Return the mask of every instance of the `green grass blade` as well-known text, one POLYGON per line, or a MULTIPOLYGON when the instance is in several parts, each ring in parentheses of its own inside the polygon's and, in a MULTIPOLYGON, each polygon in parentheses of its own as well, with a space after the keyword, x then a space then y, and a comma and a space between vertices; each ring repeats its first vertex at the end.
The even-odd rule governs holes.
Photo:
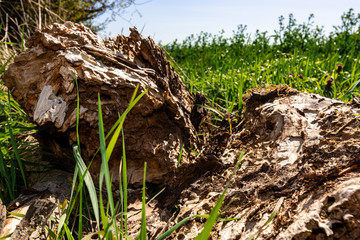
POLYGON ((25 26, 25 25, 22 26, 21 39, 21 52, 24 52, 24 46, 25 32, 25 28, 24 30, 25 26))
POLYGON ((280 209, 281 206, 284 200, 284 197, 281 197, 278 201, 271 215, 267 221, 257 232, 250 236, 247 240, 251 240, 262 232, 267 225, 273 220, 280 209))
POLYGON ((144 173, 143 180, 142 205, 141 218, 141 222, 140 239, 142 240, 146 240, 147 233, 146 224, 146 187, 146 174, 147 162, 145 162, 144 165, 144 173))
MULTIPOLYGON (((15 193, 16 175, 14 163, 13 158, 11 156, 9 157, 10 167, 9 173, 8 175, 10 179, 10 183, 11 185, 9 189, 12 193, 15 193)), ((7 125, 9 121, 8 118, 8 113, 7 115, 4 107, 2 103, 0 101, 0 107, 3 113, 6 118, 6 123, 7 125)), ((6 138, 8 138, 8 134, 6 132, 6 138)))
POLYGON ((106 156, 107 160, 109 160, 111 156, 113 150, 115 146, 120 133, 121 128, 122 129, 126 116, 135 105, 142 97, 147 91, 148 90, 146 90, 140 94, 139 95, 139 96, 135 98, 136 95, 139 87, 138 85, 135 89, 128 107, 120 117, 118 121, 116 121, 120 123, 118 125, 116 128, 115 132, 112 137, 107 147, 106 152, 106 156))
POLYGON ((10 42, 0 42, 0 44, 9 45, 20 45, 18 43, 10 42))
POLYGON ((73 237, 69 228, 66 223, 65 225, 64 223, 64 228, 67 238, 67 240, 74 240, 74 237, 73 237))
MULTIPOLYGON (((99 196, 100 214, 102 222, 103 228, 107 228, 108 223, 108 219, 107 217, 104 209, 105 209, 103 202, 102 193, 101 189, 99 192, 99 196)), ((104 178, 104 172, 101 168, 100 171, 100 175, 99 184, 99 188, 102 189, 103 180, 104 178)))
MULTIPOLYGON (((89 179, 89 175, 86 168, 85 172, 80 172, 84 177, 85 183, 87 186, 89 192, 90 200, 93 206, 95 218, 97 223, 98 228, 100 226, 99 219, 98 205, 96 191, 92 180, 90 175, 90 181, 89 179), (84 174, 87 175, 88 176, 84 176, 84 174), (94 207, 94 203, 96 204, 94 207)), ((77 144, 77 148, 74 150, 79 152, 77 154, 78 159, 75 161, 83 162, 81 158, 81 150, 80 145, 79 128, 80 108, 79 91, 77 78, 75 70, 74 72, 75 81, 76 87, 77 97, 76 118, 76 128, 77 144)), ((81 188, 79 198, 79 206, 78 227, 78 236, 81 240, 82 236, 82 222, 83 218, 82 214, 83 206, 83 192, 81 188)))
POLYGON ((123 152, 122 167, 122 171, 123 195, 123 204, 124 222, 124 232, 126 236, 127 234, 127 166, 126 155, 125 146, 124 131, 122 131, 122 147, 123 152))
POLYGON ((13 233, 11 233, 5 236, 1 237, 0 236, 0 240, 7 239, 11 237, 13 233))
POLYGON ((106 149, 106 158, 108 162, 110 158, 119 136, 123 125, 123 120, 126 118, 122 116, 121 117, 121 121, 117 128, 116 129, 106 149))
MULTIPOLYGON (((110 131, 115 131, 111 139, 107 148, 106 147, 106 140, 103 123, 101 105, 100 94, 98 95, 99 121, 99 129, 100 149, 102 161, 100 172, 100 188, 102 185, 103 179, 105 179, 106 186, 108 198, 108 202, 110 209, 111 215, 113 216, 115 215, 114 206, 114 202, 112 194, 111 183, 111 177, 109 171, 108 164, 107 164, 115 147, 118 138, 121 130, 123 126, 124 122, 126 116, 129 112, 147 91, 147 89, 136 97, 136 92, 137 94, 138 86, 134 92, 128 107, 124 112, 119 118, 110 131), (118 126, 115 128, 116 124, 118 126)), ((101 212, 102 219, 105 220, 105 212, 101 212)), ((125 159, 125 168, 123 165, 123 169, 126 169, 126 157, 125 159)), ((126 175, 126 170, 122 172, 126 175)), ((101 206, 102 204, 102 200, 100 196, 101 206)), ((115 231, 117 228, 114 223, 115 231)), ((125 187, 124 191, 127 191, 127 188, 125 187)), ((127 184, 125 180, 125 186, 127 184)), ((109 136, 109 132, 107 136, 109 136)), ((125 219, 126 221, 126 214, 125 219)))
MULTIPOLYGON (((76 164, 75 166, 73 178, 72 182, 72 186, 71 190, 72 189, 69 202, 72 202, 73 196, 74 198, 73 194, 75 191, 76 184, 79 171, 78 165, 76 164)), ((76 158, 75 159, 76 161, 76 158)))
POLYGON ((79 130, 79 121, 80 107, 79 92, 78 83, 77 79, 76 72, 74 72, 75 81, 76 85, 77 96, 77 100, 76 117, 76 132, 77 140, 77 144, 79 147, 79 153, 81 153, 80 145, 79 130))
MULTIPOLYGON (((111 216, 115 216, 114 200, 113 197, 111 186, 111 179, 109 170, 108 165, 108 161, 106 157, 106 147, 104 130, 102 114, 101 105, 100 94, 98 94, 98 107, 99 121, 98 126, 99 124, 99 129, 100 149, 102 162, 100 172, 100 180, 101 182, 104 177, 105 179, 106 188, 107 192, 108 202, 110 206, 111 216)), ((101 183, 100 186, 100 190, 102 186, 102 184, 101 183)))
POLYGON ((232 174, 226 185, 224 190, 222 194, 218 200, 215 206, 212 210, 209 218, 206 222, 203 229, 199 235, 194 239, 199 240, 204 240, 208 239, 212 230, 213 226, 218 219, 219 217, 219 212, 223 202, 227 190, 230 185, 231 181, 233 177, 236 173, 239 166, 242 158, 244 154, 244 152, 242 152, 235 166, 232 174))
MULTIPOLYGON (((6 164, 4 160, 4 156, 0 148, 0 173, 1 175, 4 179, 6 185, 6 189, 5 191, 9 193, 11 199, 14 199, 15 197, 14 191, 13 190, 11 186, 10 178, 9 173, 6 169, 6 164)), ((6 203, 5 198, 4 200, 2 196, 3 203, 6 203)))
MULTIPOLYGON (((73 199, 69 202, 69 206, 65 210, 65 215, 66 215, 64 223, 62 227, 64 227, 59 231, 58 235, 60 236, 59 239, 63 239, 64 234, 66 234, 65 226, 68 221, 69 221, 69 217, 70 217, 73 210, 77 201, 76 201, 78 197, 80 192, 83 188, 84 176, 80 174, 79 177, 79 182, 78 186, 76 190, 76 193, 73 199)), ((75 191, 75 188, 73 188, 72 191, 75 191)))
POLYGON ((353 83, 350 87, 344 94, 342 97, 342 100, 346 100, 347 97, 351 97, 350 96, 354 91, 356 87, 360 84, 360 79, 357 80, 357 81, 353 83))
POLYGON ((221 222, 226 222, 240 220, 244 217, 239 217, 237 218, 231 218, 227 219, 219 218, 218 221, 221 222))
MULTIPOLYGON (((7 121, 8 125, 7 125, 11 141, 11 145, 12 145, 15 156, 15 158, 17 161, 18 166, 20 170, 24 184, 25 187, 27 187, 27 183, 25 173, 23 166, 22 161, 20 157, 18 146, 14 136, 11 122, 8 118, 7 121)), ((8 98, 9 108, 11 108, 10 92, 8 92, 8 98)))
POLYGON ((78 221, 78 238, 81 239, 82 237, 82 232, 83 226, 82 228, 83 216, 83 189, 80 190, 79 200, 78 221))
POLYGON ((210 216, 208 215, 194 215, 187 217, 182 220, 171 228, 156 239, 157 240, 163 240, 167 237, 171 235, 172 231, 173 232, 183 225, 189 220, 192 218, 196 218, 198 217, 203 218, 207 218, 210 216))
POLYGON ((98 201, 96 189, 94 183, 90 174, 88 171, 88 168, 84 162, 80 154, 79 149, 77 145, 74 145, 73 148, 74 155, 76 163, 77 166, 81 174, 84 178, 84 180, 88 190, 90 199, 93 209, 95 217, 97 224, 98 227, 100 227, 100 218, 98 201))
MULTIPOLYGON (((122 173, 122 166, 123 164, 121 159, 119 167, 119 186, 120 204, 121 209, 120 218, 120 230, 125 232, 124 227, 124 208, 124 192, 122 182, 122 178, 120 174, 122 173)), ((122 235, 120 237, 122 240, 122 235)))
POLYGON ((50 237, 55 240, 56 238, 57 240, 57 235, 47 226, 45 224, 45 229, 46 229, 50 237))
POLYGON ((21 218, 25 217, 25 215, 24 214, 16 213, 8 211, 7 211, 10 215, 21 218))
POLYGON ((176 168, 178 168, 180 164, 182 156, 184 144, 182 144, 179 155, 176 168))
MULTIPOLYGON (((193 215, 188 217, 187 217, 182 220, 175 225, 171 228, 156 239, 157 240, 163 240, 170 236, 172 232, 173 232, 183 225, 192 218, 205 218, 207 219, 211 216, 207 215, 193 215)), ((242 217, 238 218, 224 219, 220 219, 217 221, 222 221, 222 222, 238 220, 242 219, 242 217)))
POLYGON ((0 77, 4 71, 6 67, 12 59, 14 56, 14 55, 10 57, 0 68, 0 77))
POLYGON ((58 225, 57 232, 60 233, 64 225, 65 221, 67 217, 67 214, 65 213, 63 213, 59 219, 58 221, 58 225))
MULTIPOLYGON (((124 112, 122 115, 122 117, 125 113, 125 117, 127 115, 134 106, 142 97, 148 90, 147 89, 139 95, 139 96, 135 98, 135 94, 136 94, 138 87, 134 90, 134 93, 132 97, 128 107, 124 112), (136 99, 134 100, 133 100, 134 98, 136 99)), ((119 117, 119 118, 106 135, 105 139, 109 139, 107 138, 112 134, 115 129, 117 129, 118 125, 126 119, 124 118, 119 117)), ((94 159, 96 155, 97 155, 100 150, 100 146, 95 153, 93 159, 94 159)), ((110 151, 110 150, 111 149, 107 150, 110 151)), ((108 154, 109 156, 109 153, 108 154)))
POLYGON ((93 236, 97 235, 100 236, 104 236, 105 234, 105 232, 103 231, 99 231, 97 232, 91 233, 87 235, 83 238, 82 239, 82 240, 86 240, 93 239, 93 236))

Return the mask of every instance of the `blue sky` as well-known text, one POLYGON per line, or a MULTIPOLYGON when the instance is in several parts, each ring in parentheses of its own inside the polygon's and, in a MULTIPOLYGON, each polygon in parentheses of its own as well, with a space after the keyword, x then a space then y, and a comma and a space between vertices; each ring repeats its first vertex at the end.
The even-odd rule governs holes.
POLYGON ((315 14, 314 25, 324 26, 325 32, 328 33, 333 30, 332 26, 341 24, 341 15, 352 7, 358 14, 360 11, 360 0, 260 0, 150 0, 137 0, 137 4, 127 9, 122 18, 118 17, 115 21, 107 25, 107 28, 101 34, 105 36, 115 36, 119 34, 129 35, 128 27, 135 26, 141 31, 144 37, 150 36, 157 42, 161 41, 164 44, 171 42, 176 39, 181 41, 191 34, 196 34, 203 31, 216 34, 223 30, 225 31, 225 36, 231 36, 233 31, 236 30, 239 24, 247 25, 247 33, 255 33, 256 29, 272 34, 275 29, 278 29, 278 17, 283 14, 287 21, 289 13, 293 13, 298 23, 305 22, 311 13, 315 14))

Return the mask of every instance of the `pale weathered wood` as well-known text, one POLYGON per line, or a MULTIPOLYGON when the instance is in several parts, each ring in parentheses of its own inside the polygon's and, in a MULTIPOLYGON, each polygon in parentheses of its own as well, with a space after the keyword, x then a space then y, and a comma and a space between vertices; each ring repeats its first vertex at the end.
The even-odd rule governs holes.
POLYGON ((64 203, 65 199, 69 199, 71 191, 71 180, 72 174, 67 173, 59 170, 47 172, 44 179, 37 183, 30 189, 28 189, 14 200, 8 204, 7 209, 10 212, 24 215, 24 217, 18 217, 6 212, 5 209, 0 207, 0 220, 3 219, 2 215, 6 216, 6 220, 2 224, 3 228, 0 228, 0 237, 6 236, 11 234, 11 240, 44 239, 48 239, 48 233, 44 227, 45 225, 54 231, 56 231, 56 225, 57 224, 61 214, 60 205, 64 203), (49 217, 54 217, 55 220, 49 221, 49 217))
POLYGON ((22 240, 35 239, 46 239, 47 234, 44 226, 47 222, 49 218, 53 213, 53 212, 58 205, 51 200, 51 196, 49 195, 47 196, 41 196, 40 198, 36 198, 33 203, 29 207, 25 216, 16 227, 15 231, 12 234, 10 239, 13 240, 24 239, 22 240))
POLYGON ((6 208, 3 204, 0 198, 0 236, 2 236, 3 229, 5 225, 6 215, 6 208))

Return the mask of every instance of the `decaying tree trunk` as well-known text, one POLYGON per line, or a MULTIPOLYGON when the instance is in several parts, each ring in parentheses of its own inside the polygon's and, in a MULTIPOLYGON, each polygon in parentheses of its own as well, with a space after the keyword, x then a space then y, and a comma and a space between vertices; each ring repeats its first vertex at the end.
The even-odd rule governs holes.
MULTIPOLYGON (((144 40, 136 29, 132 29, 129 38, 119 35, 116 39, 104 40, 82 25, 69 22, 63 24, 54 24, 35 34, 27 43, 28 50, 17 56, 4 75, 5 82, 12 94, 34 121, 48 131, 62 143, 60 145, 76 143, 76 77, 79 85, 80 109, 80 125, 79 132, 83 158, 89 162, 99 146, 97 97, 100 93, 105 128, 105 132, 109 131, 120 115, 127 107, 135 88, 139 86, 139 92, 148 91, 130 113, 125 122, 125 140, 129 179, 130 183, 142 183, 144 161, 148 162, 147 181, 157 183, 163 183, 164 176, 175 169, 181 147, 183 146, 182 164, 190 164, 189 149, 197 150, 198 140, 196 136, 196 120, 192 121, 191 114, 196 111, 196 98, 189 92, 167 60, 163 51, 149 38, 144 40)), ((122 149, 120 143, 112 156, 110 164, 116 182, 119 170, 119 164, 122 157, 122 149)), ((62 164, 74 165, 73 159, 66 163, 65 154, 64 149, 57 146, 55 152, 62 164)), ((99 161, 95 161, 90 171, 96 175, 99 171, 99 161)))

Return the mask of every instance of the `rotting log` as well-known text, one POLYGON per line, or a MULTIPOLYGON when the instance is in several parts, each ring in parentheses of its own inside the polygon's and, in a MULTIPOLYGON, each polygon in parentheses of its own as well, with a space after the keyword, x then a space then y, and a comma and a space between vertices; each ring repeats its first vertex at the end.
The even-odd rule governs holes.
MULTIPOLYGON (((247 239, 259 233, 257 239, 299 240, 306 239, 358 239, 360 235, 360 167, 360 105, 355 101, 347 103, 313 94, 303 93, 285 86, 280 86, 275 88, 254 90, 244 97, 246 104, 246 115, 244 120, 235 127, 218 157, 227 167, 219 171, 214 171, 200 177, 189 187, 182 191, 177 203, 179 211, 162 224, 166 225, 163 232, 186 217, 197 214, 209 214, 222 192, 232 172, 232 167, 239 157, 240 150, 246 151, 239 170, 228 190, 224 203, 227 208, 222 212, 221 219, 242 218, 239 220, 219 222, 214 226, 211 238, 224 240, 247 239), (265 226, 277 204, 280 206, 275 218, 269 225, 265 226)), ((202 223, 194 219, 171 235, 171 239, 194 239, 203 227, 202 223)))
MULTIPOLYGON (((14 63, 9 66, 3 77, 6 85, 10 89, 12 94, 32 119, 50 133, 52 139, 43 141, 48 144, 63 165, 67 168, 74 166, 73 160, 68 158, 72 154, 64 147, 76 143, 76 108, 77 92, 75 82, 76 78, 79 86, 80 110, 79 132, 82 156, 88 163, 99 147, 98 120, 98 95, 100 93, 105 132, 109 131, 118 118, 127 108, 135 88, 139 85, 139 92, 148 91, 128 115, 124 127, 129 183, 141 183, 144 161, 148 161, 147 181, 155 183, 164 183, 164 176, 172 172, 176 166, 181 147, 184 146, 181 159, 183 166, 190 163, 190 148, 198 152, 198 140, 196 130, 199 120, 191 118, 198 112, 196 105, 197 98, 190 93, 165 57, 164 51, 149 38, 143 38, 134 27, 129 37, 119 36, 114 39, 104 40, 82 25, 67 22, 63 24, 53 24, 35 34, 26 44, 28 50, 15 57, 14 63)), ((115 183, 119 175, 119 166, 122 156, 122 148, 119 142, 109 163, 115 183)), ((95 161, 89 170, 96 176, 99 172, 100 161, 95 161)))

